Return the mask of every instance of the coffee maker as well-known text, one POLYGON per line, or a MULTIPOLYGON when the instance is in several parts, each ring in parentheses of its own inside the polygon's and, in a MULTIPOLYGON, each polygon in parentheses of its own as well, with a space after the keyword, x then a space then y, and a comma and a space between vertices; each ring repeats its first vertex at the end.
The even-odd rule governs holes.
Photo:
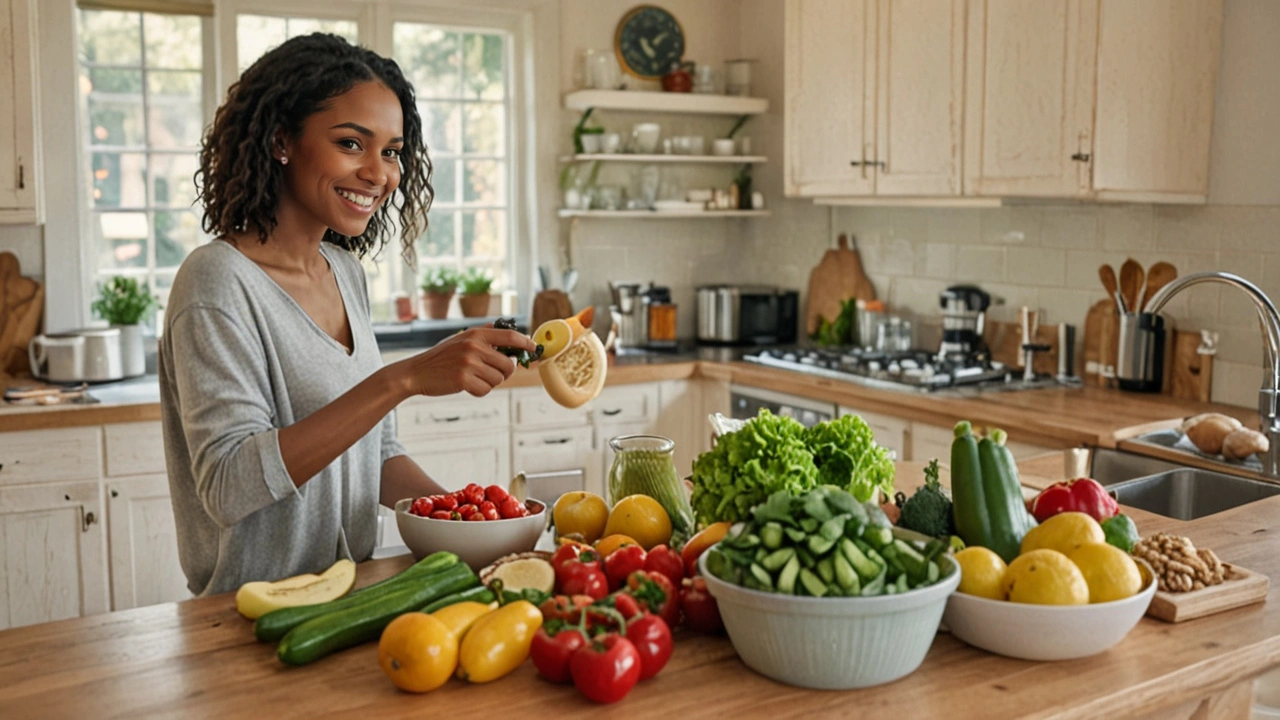
POLYGON ((940 306, 942 310, 943 330, 939 353, 940 359, 972 358, 978 355, 990 355, 983 337, 986 311, 991 304, 991 295, 973 285, 957 285, 946 288, 940 295, 940 306))
POLYGON ((613 303, 610 307, 611 318, 617 329, 616 348, 622 352, 642 349, 671 351, 678 348, 676 325, 677 306, 672 302, 670 288, 657 286, 651 282, 645 291, 639 283, 619 283, 609 282, 613 303))

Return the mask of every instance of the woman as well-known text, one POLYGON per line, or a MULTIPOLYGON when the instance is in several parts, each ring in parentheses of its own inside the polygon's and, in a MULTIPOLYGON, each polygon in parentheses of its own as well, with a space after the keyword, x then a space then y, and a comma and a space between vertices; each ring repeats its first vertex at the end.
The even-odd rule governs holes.
POLYGON ((171 290, 160 348, 161 408, 180 559, 193 594, 204 595, 234 590, 242 583, 323 570, 338 558, 367 559, 375 548, 377 505, 443 490, 410 459, 395 438, 392 410, 410 395, 485 394, 511 375, 515 364, 494 346, 535 349, 529 339, 513 331, 481 328, 467 330, 414 357, 383 367, 371 324, 364 275, 357 258, 381 249, 398 223, 404 257, 411 259, 431 201, 430 166, 411 87, 395 63, 332 35, 315 34, 290 40, 261 57, 232 87, 205 138, 196 178, 205 212, 202 226, 215 240, 193 251, 179 270, 171 290))

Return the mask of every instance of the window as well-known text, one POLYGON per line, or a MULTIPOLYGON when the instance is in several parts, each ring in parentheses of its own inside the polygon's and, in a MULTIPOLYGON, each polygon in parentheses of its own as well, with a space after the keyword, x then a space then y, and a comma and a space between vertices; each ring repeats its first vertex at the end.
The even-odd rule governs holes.
POLYGON ((319 32, 336 34, 353 43, 357 42, 358 23, 352 20, 293 17, 279 17, 262 15, 240 14, 236 16, 237 72, 242 72, 269 50, 294 37, 319 32))
POLYGON ((195 201, 194 176, 206 113, 204 103, 203 21, 199 16, 98 10, 79 10, 79 72, 80 100, 88 156, 83 160, 90 185, 92 241, 86 253, 95 269, 96 283, 118 273, 144 280, 163 301, 178 266, 192 248, 205 241, 195 201))

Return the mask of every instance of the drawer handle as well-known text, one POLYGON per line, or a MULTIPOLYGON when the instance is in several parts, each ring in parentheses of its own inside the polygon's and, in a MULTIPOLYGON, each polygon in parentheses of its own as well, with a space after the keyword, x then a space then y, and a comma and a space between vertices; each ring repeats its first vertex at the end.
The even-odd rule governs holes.
POLYGON ((554 444, 560 444, 558 445, 566 444, 570 442, 572 438, 565 437, 567 438, 553 439, 546 439, 542 442, 549 445, 554 444))
POLYGON ((613 409, 611 410, 607 409, 601 411, 603 415, 612 417, 617 415, 621 413, 623 409, 613 409))
POLYGON ((462 416, 451 416, 443 418, 437 418, 432 416, 433 421, 438 422, 455 422, 460 420, 462 416))

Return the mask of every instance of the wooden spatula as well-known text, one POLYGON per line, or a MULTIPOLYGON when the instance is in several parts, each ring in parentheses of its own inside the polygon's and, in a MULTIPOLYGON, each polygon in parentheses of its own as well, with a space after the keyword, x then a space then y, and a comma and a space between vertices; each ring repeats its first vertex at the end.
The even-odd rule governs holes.
POLYGON ((1150 299, 1163 287, 1177 278, 1177 269, 1169 263, 1161 261, 1154 263, 1147 272, 1146 281, 1146 288, 1143 294, 1141 309, 1145 311, 1150 299))
POLYGON ((1121 265, 1119 277, 1119 290, 1123 298, 1128 312, 1139 312, 1139 307, 1138 303, 1142 295, 1142 287, 1145 277, 1145 273, 1141 265, 1134 258, 1129 258, 1121 265))
POLYGON ((1115 300, 1117 306, 1121 312, 1127 311, 1117 290, 1117 280, 1115 270, 1108 264, 1100 265, 1099 272, 1099 276, 1103 285, 1107 292, 1109 298, 1115 300))

